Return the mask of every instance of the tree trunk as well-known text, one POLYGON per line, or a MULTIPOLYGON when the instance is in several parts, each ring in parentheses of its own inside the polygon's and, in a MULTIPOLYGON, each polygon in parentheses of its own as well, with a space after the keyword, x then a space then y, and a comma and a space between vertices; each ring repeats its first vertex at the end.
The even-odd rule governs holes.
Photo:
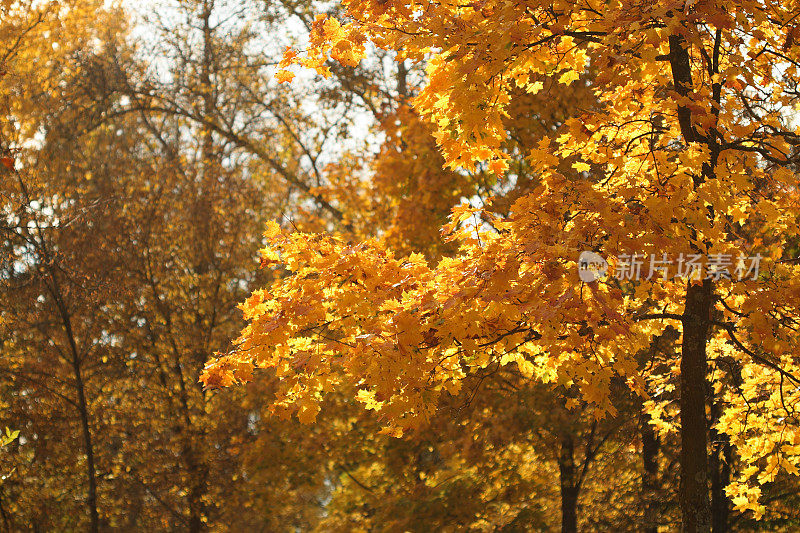
MULTIPOLYGON (((53 297, 60 315, 70 350, 72 370, 75 383, 77 399, 76 403, 80 419, 84 452, 86 459, 86 471, 88 487, 88 492, 86 502, 90 519, 90 533, 97 533, 99 529, 99 515, 97 507, 97 491, 96 472, 93 442, 89 417, 89 411, 81 365, 81 359, 76 338, 72 325, 71 314, 63 298, 58 279, 56 274, 50 266, 49 274, 52 284, 49 288, 53 297)), ((44 246, 45 241, 42 237, 43 250, 47 251, 49 258, 49 252, 44 246)))
POLYGON ((401 101, 405 102, 408 98, 409 94, 408 95, 407 77, 408 71, 406 65, 405 60, 398 62, 397 85, 397 90, 401 101))
MULTIPOLYGON (((712 481, 712 529, 714 533, 721 533, 729 530, 729 520, 731 504, 725 490, 731 479, 731 470, 733 462, 733 449, 728 435, 718 433, 712 429, 712 440, 713 452, 711 457, 712 481)), ((734 361, 730 361, 729 367, 731 380, 734 387, 738 390, 742 385, 741 367, 734 361)), ((712 406, 712 413, 715 424, 721 415, 722 405, 716 401, 712 406)))
POLYGON ((721 442, 714 446, 711 459, 712 491, 712 529, 713 533, 726 533, 728 530, 728 520, 730 509, 730 501, 725 492, 725 488, 730 482, 730 462, 732 454, 732 450, 727 437, 723 435, 719 438, 721 442))
POLYGON ((80 418, 84 453, 86 457, 86 471, 88 487, 88 492, 86 502, 90 518, 90 532, 95 533, 99 532, 99 514, 97 508, 97 493, 96 472, 93 441, 90 426, 88 402, 87 402, 78 346, 72 325, 71 316, 62 296, 59 282, 54 272, 49 272, 52 283, 51 291, 59 312, 70 349, 71 361, 76 390, 77 399, 76 403, 80 418))
MULTIPOLYGON (((711 484, 712 528, 713 533, 726 533, 728 529, 728 518, 730 510, 730 501, 725 492, 725 488, 730 482, 730 464, 732 457, 732 448, 727 435, 718 433, 712 427, 710 431, 711 439, 711 453, 710 460, 711 484)), ((715 402, 712 408, 712 417, 716 422, 720 413, 720 404, 715 402)))
POLYGON ((649 421, 651 417, 642 411, 640 418, 640 427, 642 446, 642 460, 643 464, 642 487, 643 524, 642 533, 657 533, 659 519, 658 504, 658 495, 660 491, 660 483, 658 469, 658 456, 660 445, 659 438, 649 421))
POLYGON ((577 475, 577 471, 574 459, 574 443, 571 435, 564 433, 561 438, 559 458, 561 505, 561 521, 562 525, 561 529, 562 533, 577 533, 577 504, 579 489, 577 475))
MULTIPOLYGON (((682 318, 683 331, 680 384, 681 434, 681 475, 679 496, 682 518, 682 531, 689 533, 711 533, 711 509, 708 487, 708 463, 706 405, 706 374, 707 370, 706 351, 712 305, 713 283, 707 278, 700 284, 688 282, 684 314, 682 318)), ((677 33, 668 37, 671 72, 676 93, 682 97, 690 97, 693 86, 689 45, 683 36, 677 33)), ((695 188, 706 180, 712 178, 719 152, 714 128, 705 139, 698 135, 692 122, 691 109, 679 100, 677 113, 680 130, 686 144, 701 141, 709 147, 710 159, 703 167, 703 171, 692 176, 695 188)), ((719 87, 715 87, 713 97, 719 103, 719 87)), ((714 214, 710 207, 709 216, 713 218, 714 214)), ((718 32, 717 41, 721 38, 718 32)))
POLYGON ((79 409, 83 436, 84 452, 86 456, 86 467, 88 482, 88 490, 87 505, 90 515, 90 532, 95 533, 99 532, 99 516, 97 508, 96 470, 95 465, 93 445, 92 441, 87 403, 80 365, 78 361, 74 360, 73 366, 76 382, 79 409))
POLYGON ((708 485, 708 463, 706 405, 706 375, 707 369, 706 348, 712 304, 713 284, 708 279, 699 284, 688 284, 683 322, 682 357, 680 365, 681 473, 679 498, 682 516, 682 530, 687 533, 706 533, 711 531, 711 512, 708 485))
MULTIPOLYGON (((83 446, 86 457, 86 471, 88 488, 86 502, 90 520, 90 533, 99 533, 99 515, 97 507, 97 484, 93 442, 89 417, 89 409, 85 391, 85 386, 82 373, 80 352, 72 324, 72 317, 64 297, 59 280, 55 254, 51 251, 41 226, 35 221, 36 240, 35 245, 50 282, 45 284, 56 306, 69 347, 70 359, 76 388, 77 404, 81 425, 83 446)), ((16 178, 26 204, 30 206, 32 202, 27 186, 21 175, 16 172, 16 178)))

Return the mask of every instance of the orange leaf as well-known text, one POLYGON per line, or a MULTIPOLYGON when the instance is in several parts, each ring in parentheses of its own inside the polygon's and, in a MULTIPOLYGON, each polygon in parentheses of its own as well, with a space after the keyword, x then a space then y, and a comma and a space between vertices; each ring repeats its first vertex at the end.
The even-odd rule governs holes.
POLYGON ((291 82, 296 75, 290 71, 286 70, 281 70, 276 73, 275 77, 278 82, 281 83, 291 82))
POLYGON ((489 165, 489 169, 498 176, 502 176, 508 168, 508 164, 506 160, 493 160, 489 165))

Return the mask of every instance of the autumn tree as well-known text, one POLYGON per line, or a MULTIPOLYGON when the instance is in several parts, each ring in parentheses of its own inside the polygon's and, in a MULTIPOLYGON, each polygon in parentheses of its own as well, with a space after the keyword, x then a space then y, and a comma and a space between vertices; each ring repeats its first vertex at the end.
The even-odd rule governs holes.
POLYGON ((687 532, 795 526, 800 439, 795 412, 800 386, 797 353, 797 142, 797 4, 773 2, 518 3, 501 0, 437 4, 350 0, 334 5, 306 1, 164 0, 135 13, 101 3, 0 0, 0 347, 0 477, 0 527, 6 530, 504 530, 656 530, 681 524, 687 532), (591 281, 577 276, 577 257, 586 250, 608 259, 607 274, 591 281), (686 268, 699 261, 704 269, 692 278, 686 268))
MULTIPOLYGON (((306 485, 280 486, 259 496, 253 484, 267 476, 277 479, 285 466, 264 467, 247 460, 253 447, 293 465, 296 460, 255 417, 259 401, 240 392, 210 395, 197 382, 206 352, 222 348, 242 323, 234 303, 244 297, 260 274, 254 251, 260 244, 265 217, 304 211, 293 203, 297 192, 289 182, 304 144, 291 134, 306 125, 292 109, 290 93, 272 88, 280 117, 260 123, 259 135, 281 139, 265 147, 267 159, 261 158, 229 131, 211 123, 211 117, 261 117, 270 79, 264 72, 267 59, 246 54, 258 35, 238 18, 232 21, 212 2, 182 2, 169 32, 157 34, 173 62, 159 70, 146 62, 148 45, 131 42, 126 12, 88 4, 70 5, 12 3, 3 19, 3 59, 2 188, 5 219, 2 237, 2 375, 3 421, 20 430, 20 442, 3 458, 2 513, 6 529, 102 530, 107 528, 204 530, 241 516, 241 508, 261 510, 240 523, 250 527, 279 524, 296 509, 302 525, 315 519, 320 505, 303 499, 324 481, 306 474, 306 485), (272 512, 268 503, 293 498, 297 504, 272 512), (157 96, 173 107, 150 105, 157 96)), ((307 471, 296 462, 297 479, 307 471)))
MULTIPOLYGON (((6 217, 3 229, 3 365, 4 389, 13 391, 21 401, 13 403, 4 415, 20 421, 23 442, 30 443, 24 452, 12 456, 17 477, 27 476, 33 462, 61 471, 65 482, 77 494, 72 500, 85 503, 85 513, 72 509, 63 492, 54 487, 40 487, 40 506, 25 507, 25 488, 10 487, 20 500, 4 516, 5 526, 53 527, 70 528, 81 522, 91 531, 99 530, 96 413, 98 346, 107 343, 107 320, 96 312, 116 267, 112 258, 96 251, 88 241, 91 232, 77 230, 81 226, 105 233, 113 223, 113 217, 99 217, 108 206, 97 203, 91 215, 85 210, 89 202, 96 200, 86 159, 66 161, 58 152, 75 150, 60 126, 74 118, 74 109, 88 103, 79 99, 78 65, 122 26, 111 21, 115 14, 92 3, 56 5, 52 3, 6 2, 2 6, 4 39, 2 88, 4 121, 0 126, 0 149, 3 159, 3 204, 6 217), (75 435, 82 455, 70 462, 70 452, 47 437, 53 429, 75 435), (105 21, 104 30, 94 31, 88 20, 105 21), (64 512, 48 516, 55 507, 64 512)), ((44 481, 34 478, 33 485, 44 481)))
POLYGON ((796 234, 795 128, 792 123, 797 55, 794 4, 693 2, 625 4, 521 4, 500 1, 465 5, 346 1, 346 21, 318 17, 305 52, 287 51, 282 67, 298 63, 324 74, 327 57, 354 65, 363 57, 366 40, 415 61, 427 59, 429 80, 413 103, 419 114, 433 124, 447 166, 469 171, 482 161, 498 175, 509 169, 503 120, 519 87, 532 94, 541 90, 540 75, 556 75, 560 84, 570 86, 590 67, 598 70, 590 85, 596 100, 567 122, 558 137, 524 147, 537 183, 511 206, 509 215, 492 220, 493 229, 459 224, 486 209, 454 208, 448 234, 460 244, 459 254, 430 267, 419 255, 396 258, 378 241, 350 244, 333 236, 289 234, 271 225, 263 261, 283 264, 293 275, 253 295, 244 306, 249 323, 232 352, 208 364, 203 379, 211 387, 249 379, 253 366, 275 368, 282 381, 275 409, 296 411, 302 422, 314 420, 320 396, 343 383, 360 384, 363 401, 378 401, 387 432, 398 435, 429 420, 442 393, 457 391, 466 373, 477 371, 513 348, 518 366, 558 374, 562 383, 575 385, 599 412, 614 412, 609 393, 611 381, 622 376, 634 391, 645 394, 635 356, 670 324, 680 326, 680 501, 685 531, 712 530, 708 434, 725 435, 743 466, 725 490, 736 509, 762 514, 761 487, 783 471, 796 473, 798 457, 792 405, 796 402, 795 320, 796 267, 788 235, 796 234), (699 279, 619 276, 581 286, 575 275, 576 260, 582 249, 602 253, 620 273, 633 252, 649 258, 702 256, 718 259, 699 279), (714 358, 716 397, 711 429, 707 420, 709 357, 714 358), (758 275, 752 269, 755 258, 762 259, 758 275))

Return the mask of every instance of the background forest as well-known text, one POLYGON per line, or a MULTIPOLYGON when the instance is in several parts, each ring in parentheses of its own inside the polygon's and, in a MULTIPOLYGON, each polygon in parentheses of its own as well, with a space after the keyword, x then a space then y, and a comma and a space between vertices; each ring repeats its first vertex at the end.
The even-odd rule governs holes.
MULTIPOLYGON (((486 248, 480 230, 503 236, 522 208, 541 214, 543 232, 571 219, 540 193, 547 167, 573 184, 577 203, 591 197, 579 183, 605 184, 599 159, 580 164, 567 150, 566 131, 595 130, 586 109, 609 109, 608 97, 593 89, 614 77, 630 48, 615 48, 615 60, 575 63, 570 75, 528 64, 531 78, 497 93, 504 110, 477 121, 503 139, 494 146, 474 134, 442 133, 448 119, 436 116, 474 96, 436 75, 453 63, 478 74, 499 55, 437 56, 446 46, 382 35, 350 36, 318 15, 354 20, 353 10, 387 10, 395 1, 331 3, 301 0, 165 0, 119 4, 98 0, 0 0, 0 427, 9 428, 0 455, 0 531, 681 531, 800 531, 800 482, 795 475, 800 441, 794 409, 799 389, 791 371, 798 337, 784 315, 774 319, 791 330, 780 346, 788 358, 767 359, 752 336, 741 340, 752 356, 789 370, 760 375, 715 337, 700 408, 709 432, 704 463, 711 524, 687 527, 679 496, 682 440, 680 429, 682 318, 659 307, 659 329, 626 346, 626 371, 548 362, 525 343, 568 342, 540 328, 494 322, 468 338, 443 333, 447 323, 468 332, 502 298, 470 295, 477 308, 462 308, 458 294, 440 300, 438 308, 460 310, 463 322, 437 316, 436 329, 400 311, 413 292, 406 280, 486 248), (445 339, 467 355, 427 392, 413 386, 437 369, 413 365, 402 346, 443 347, 445 339), (286 352, 207 364, 214 354, 231 354, 232 339, 252 353, 257 333, 287 336, 286 352), (399 329, 397 358, 366 343, 382 336, 365 325, 370 320, 399 329), (353 350, 336 381, 324 357, 334 341, 353 350), (298 278, 304 276, 276 309, 260 289, 298 278), (367 312, 352 301, 394 289, 397 308, 384 303, 367 312), (770 427, 766 436, 728 429, 733 407, 753 418, 747 431, 770 427), (422 90, 437 83, 455 92, 438 105, 422 90), (350 256, 365 258, 358 266, 330 274, 350 256), (380 371, 404 377, 403 386, 383 382, 380 371), (267 311, 295 322, 257 322, 267 311), (360 315, 358 331, 334 324, 360 315), (602 394, 584 385, 599 376, 602 394), (390 390, 410 390, 401 403, 390 390), (312 38, 307 56, 295 55, 312 38), (771 449, 788 454, 771 460, 771 449)), ((741 203, 717 215, 734 217, 745 240, 780 244, 793 259, 799 240, 789 225, 777 239, 747 226, 746 213, 773 212, 741 203)), ((675 117, 648 117, 650 151, 663 142, 666 162, 681 152, 669 131, 690 139, 681 110, 675 117)), ((535 12, 539 3, 484 2, 469 8, 505 33, 512 8, 535 12)), ((783 71, 792 80, 794 26, 782 25, 783 71)), ((558 324, 574 323, 576 339, 609 323, 587 317, 551 319, 558 324)), ((749 104, 745 86, 768 82, 744 74, 738 88, 745 106, 768 115, 779 104, 749 104)), ((494 275, 512 278, 508 264, 490 256, 491 275, 475 274, 493 290, 494 275)), ((755 145, 751 167, 774 173, 765 145, 755 145)), ((748 177, 768 199, 797 192, 773 189, 762 175, 748 177)), ((629 198, 611 211, 645 213, 656 205, 629 198)), ((595 45, 601 31, 594 26, 574 42, 569 50, 595 45)), ((424 20, 438 39, 448 16, 436 12, 424 20)), ((579 290, 570 240, 563 238, 571 283, 579 290)), ((552 6, 543 8, 561 27, 552 35, 568 35, 571 29, 552 6)), ((397 32, 406 28, 424 18, 400 12, 397 32)), ((691 228, 698 229, 715 200, 707 199, 691 228)), ((613 110, 649 97, 636 89, 613 110)), ((584 151, 623 165, 598 145, 584 151)), ((547 309, 560 308, 566 297, 541 298, 547 309)), ((621 287, 626 303, 640 297, 640 289, 621 287)), ((790 99, 798 87, 776 74, 790 99)), ((462 283, 444 274, 438 284, 445 288, 462 283)), ((611 2, 597 10, 616 12, 628 5, 611 2)), ((651 227, 626 213, 623 224, 651 227)), ((534 252, 509 237, 510 248, 534 252)), ((790 305, 798 292, 781 292, 790 305)), ((551 283, 559 276, 541 265, 551 283)))

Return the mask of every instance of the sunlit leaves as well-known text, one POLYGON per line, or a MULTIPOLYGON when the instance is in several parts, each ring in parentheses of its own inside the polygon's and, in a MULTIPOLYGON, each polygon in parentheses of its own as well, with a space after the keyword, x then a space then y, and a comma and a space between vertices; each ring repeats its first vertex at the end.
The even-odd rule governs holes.
MULTIPOLYGON (((799 7, 775 2, 689 3, 678 8, 660 3, 591 5, 509 2, 428 5, 351 1, 344 4, 350 20, 344 24, 318 17, 305 56, 286 53, 286 64, 298 63, 324 72, 328 57, 353 66, 361 56, 357 45, 367 40, 415 60, 427 59, 428 80, 413 102, 417 113, 430 124, 447 168, 464 174, 486 169, 501 177, 513 170, 509 138, 520 91, 540 95, 548 78, 551 91, 587 89, 593 95, 572 116, 553 126, 553 136, 520 146, 536 182, 510 206, 507 215, 493 220, 490 208, 455 207, 445 232, 460 252, 430 267, 395 259, 381 243, 346 244, 333 237, 294 234, 275 239, 280 259, 293 274, 269 289, 276 306, 253 320, 230 355, 208 365, 210 373, 237 359, 261 364, 267 356, 252 352, 255 338, 271 346, 268 367, 297 361, 287 342, 296 334, 311 335, 323 363, 311 375, 335 374, 375 394, 387 424, 406 428, 423 421, 449 385, 495 361, 517 362, 521 371, 578 387, 599 412, 611 412, 609 385, 618 376, 643 395, 648 374, 641 374, 634 358, 665 325, 638 317, 678 318, 683 311, 686 280, 668 278, 606 279, 585 287, 575 277, 575 260, 582 250, 596 250, 615 268, 631 253, 685 257, 693 252, 718 257, 763 256, 761 276, 717 280, 713 334, 729 333, 729 339, 710 344, 732 362, 717 390, 726 400, 716 428, 730 437, 745 468, 729 492, 737 509, 761 512, 758 486, 772 482, 776 472, 797 473, 794 444, 796 393, 798 300, 786 297, 798 292, 797 236, 796 99, 792 78, 799 58, 792 23, 799 7), (693 85, 679 81, 675 63, 684 49, 693 85), (744 423, 747 417, 759 417, 760 424, 744 423)), ((283 378, 306 399, 317 393, 307 373, 288 373, 283 378)), ((654 423, 667 430, 671 424, 653 401, 654 423)))

